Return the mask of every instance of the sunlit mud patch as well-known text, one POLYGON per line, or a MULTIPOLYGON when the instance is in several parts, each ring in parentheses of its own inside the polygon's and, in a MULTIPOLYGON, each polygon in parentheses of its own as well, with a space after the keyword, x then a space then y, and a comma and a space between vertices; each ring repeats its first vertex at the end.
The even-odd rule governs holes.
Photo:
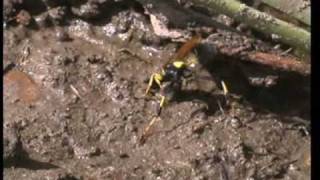
POLYGON ((20 71, 16 70, 13 70, 9 72, 4 76, 4 97, 11 96, 14 100, 18 101, 22 101, 24 103, 28 104, 32 104, 36 102, 40 97, 40 90, 38 86, 30 76, 20 71))

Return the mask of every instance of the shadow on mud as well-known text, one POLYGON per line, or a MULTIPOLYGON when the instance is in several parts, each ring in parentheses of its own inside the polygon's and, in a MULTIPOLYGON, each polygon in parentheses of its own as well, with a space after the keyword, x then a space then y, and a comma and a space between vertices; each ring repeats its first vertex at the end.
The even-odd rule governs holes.
POLYGON ((42 162, 35 160, 34 160, 27 158, 20 158, 15 161, 16 162, 4 163, 4 167, 6 168, 13 167, 19 168, 23 168, 31 170, 43 170, 54 169, 59 168, 59 167, 50 163, 46 162, 42 162))
MULTIPOLYGON (((227 85, 229 92, 239 95, 251 104, 257 111, 266 112, 272 112, 282 116, 296 116, 310 121, 310 76, 303 76, 297 73, 291 72, 285 72, 273 69, 257 64, 242 61, 234 57, 228 57, 220 55, 214 50, 208 48, 208 46, 199 46, 198 49, 200 63, 210 74, 218 86, 219 86, 222 79, 227 85), (269 87, 263 86, 255 86, 250 83, 249 78, 260 77, 265 77, 269 75, 272 75, 277 77, 275 84, 269 87)), ((195 97, 208 100, 208 95, 197 92, 192 93, 188 95, 191 97, 195 97)))
POLYGON ((59 168, 59 167, 48 162, 43 162, 31 159, 25 150, 21 149, 19 153, 17 156, 11 159, 7 160, 4 161, 4 168, 16 167, 17 168, 23 168, 31 170, 43 170, 54 169, 59 168))
POLYGON ((212 93, 199 90, 181 90, 178 95, 175 99, 176 102, 191 101, 200 101, 206 104, 206 107, 201 108, 192 113, 191 117, 192 116, 194 116, 198 113, 202 112, 206 114, 208 116, 213 115, 220 107, 218 106, 224 107, 226 104, 226 99, 224 95, 214 94, 212 93))

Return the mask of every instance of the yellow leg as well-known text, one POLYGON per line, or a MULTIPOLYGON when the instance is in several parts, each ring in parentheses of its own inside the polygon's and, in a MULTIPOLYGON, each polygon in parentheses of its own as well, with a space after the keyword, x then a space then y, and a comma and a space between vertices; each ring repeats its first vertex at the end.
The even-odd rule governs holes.
POLYGON ((222 79, 221 83, 225 97, 229 92, 229 91, 224 81, 222 79))
POLYGON ((150 132, 151 127, 158 121, 161 120, 159 116, 155 116, 157 117, 153 117, 151 121, 149 123, 144 129, 142 133, 142 135, 139 141, 140 141, 140 144, 144 144, 147 138, 148 137, 152 135, 150 132))
POLYGON ((159 116, 162 110, 162 109, 166 102, 166 97, 162 95, 159 97, 161 97, 159 110, 158 111, 158 116, 159 116))
POLYGON ((149 92, 152 85, 153 85, 155 73, 153 73, 150 78, 147 89, 146 88, 145 94, 147 95, 149 92))
POLYGON ((154 82, 156 82, 159 86, 160 88, 161 86, 161 81, 163 77, 161 74, 157 73, 153 73, 150 78, 148 86, 145 93, 147 95, 149 92, 154 82))
POLYGON ((230 104, 229 103, 227 96, 229 93, 228 87, 227 86, 223 80, 222 79, 221 84, 223 88, 224 95, 226 103, 226 104, 230 104))
POLYGON ((164 95, 163 97, 161 94, 160 107, 161 109, 164 105, 166 100, 164 95))

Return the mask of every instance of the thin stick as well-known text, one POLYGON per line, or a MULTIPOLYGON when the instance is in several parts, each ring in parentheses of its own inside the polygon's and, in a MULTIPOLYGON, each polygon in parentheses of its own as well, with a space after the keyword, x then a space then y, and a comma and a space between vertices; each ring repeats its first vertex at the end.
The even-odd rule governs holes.
POLYGON ((75 95, 81 99, 82 99, 82 98, 78 90, 72 85, 70 85, 71 90, 73 91, 75 95))

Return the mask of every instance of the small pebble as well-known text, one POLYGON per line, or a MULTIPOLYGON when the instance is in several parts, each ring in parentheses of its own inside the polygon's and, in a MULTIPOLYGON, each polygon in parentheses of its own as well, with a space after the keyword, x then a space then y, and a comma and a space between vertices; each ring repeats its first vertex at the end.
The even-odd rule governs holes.
POLYGON ((236 128, 237 128, 241 127, 241 123, 239 119, 235 117, 234 117, 230 120, 231 126, 231 127, 236 128))

